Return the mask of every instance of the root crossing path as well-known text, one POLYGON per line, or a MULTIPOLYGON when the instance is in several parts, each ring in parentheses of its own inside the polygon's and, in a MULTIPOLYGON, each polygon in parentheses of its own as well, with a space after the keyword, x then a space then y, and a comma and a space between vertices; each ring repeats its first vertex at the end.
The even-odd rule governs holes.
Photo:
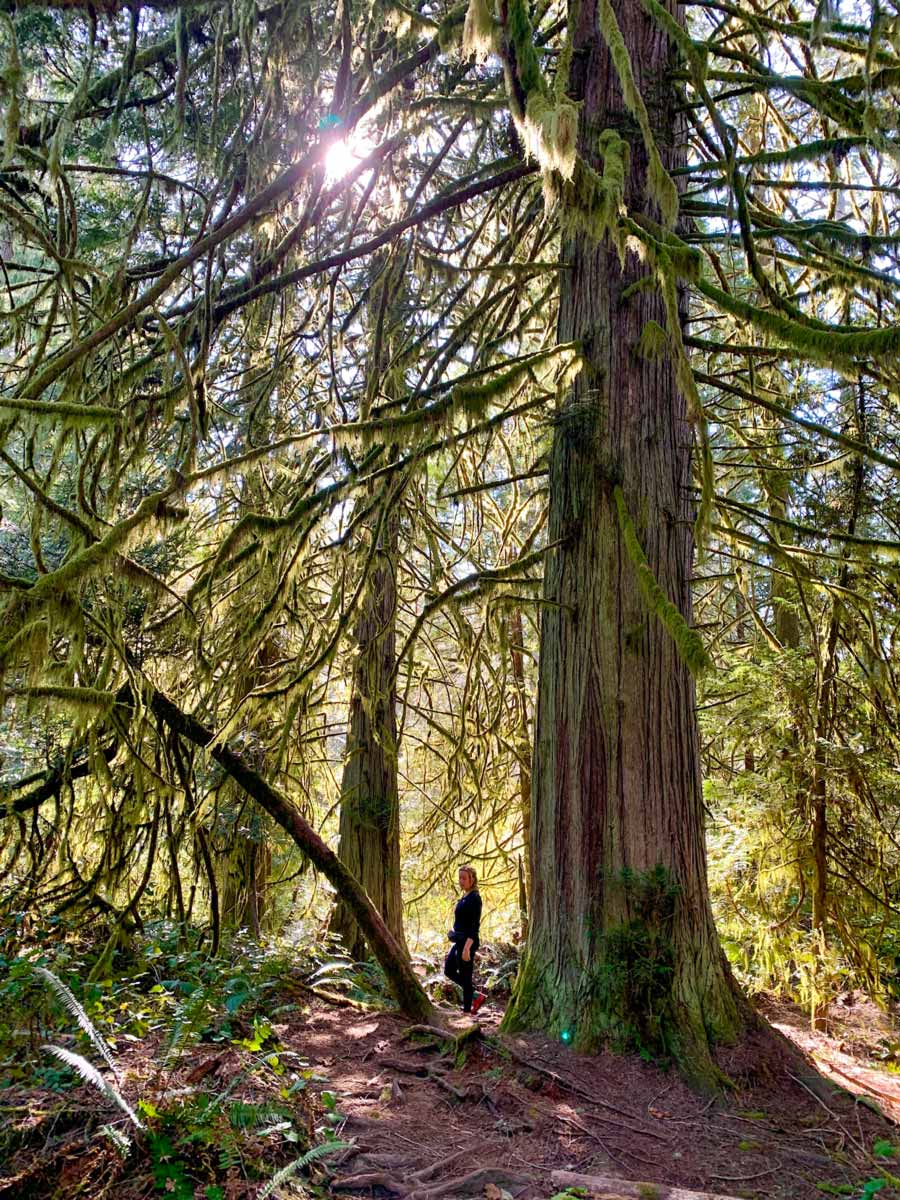
MULTIPOLYGON (((335 1195, 433 1200, 475 1196, 491 1200, 548 1198, 572 1186, 598 1198, 654 1197, 658 1200, 821 1200, 823 1194, 861 1195, 866 1182, 879 1176, 872 1146, 895 1132, 889 1123, 845 1093, 835 1092, 827 1107, 793 1076, 794 1064, 777 1060, 767 1043, 747 1043, 721 1061, 737 1088, 725 1101, 697 1096, 674 1074, 635 1058, 603 1053, 588 1057, 538 1035, 504 1036, 497 1033, 501 1014, 486 1007, 474 1029, 470 1020, 447 1014, 450 1037, 424 1027, 412 1028, 392 1014, 358 1012, 316 1000, 280 1033, 285 1042, 296 1042, 336 1094, 343 1119, 341 1138, 353 1142, 333 1169, 330 1186, 335 1195)), ((880 1196, 897 1196, 885 1180, 880 1196)))

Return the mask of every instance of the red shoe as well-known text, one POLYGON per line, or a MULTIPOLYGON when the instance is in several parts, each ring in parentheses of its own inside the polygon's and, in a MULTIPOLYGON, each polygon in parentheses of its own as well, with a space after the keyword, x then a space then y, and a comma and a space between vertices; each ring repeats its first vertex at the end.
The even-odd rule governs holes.
POLYGON ((473 999, 471 1011, 473 1016, 477 1013, 485 1002, 487 998, 484 993, 478 993, 473 999))

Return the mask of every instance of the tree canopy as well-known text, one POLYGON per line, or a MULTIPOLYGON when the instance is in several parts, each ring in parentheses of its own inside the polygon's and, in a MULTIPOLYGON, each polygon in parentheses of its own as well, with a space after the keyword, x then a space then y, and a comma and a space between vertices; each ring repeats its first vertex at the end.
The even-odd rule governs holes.
POLYGON ((20 3, 0 10, 0 75, 6 122, 0 185, 1 662, 4 700, 3 903, 11 911, 99 913, 109 925, 109 953, 150 910, 219 927, 224 862, 244 840, 274 839, 273 920, 287 917, 300 859, 271 821, 333 831, 357 623, 371 590, 386 529, 395 537, 397 748, 407 904, 430 893, 461 854, 482 865, 500 906, 518 897, 528 795, 547 528, 549 451, 567 395, 591 354, 590 337, 559 341, 558 310, 566 238, 607 243, 663 301, 628 353, 670 364, 687 407, 694 462, 690 505, 698 542, 692 627, 641 557, 644 514, 623 509, 623 535, 647 604, 698 679, 716 912, 730 957, 749 977, 795 990, 814 1007, 849 979, 878 990, 896 985, 897 758, 898 356, 898 13, 895 6, 692 1, 683 20, 658 0, 599 1, 596 15, 625 106, 610 123, 585 129, 572 93, 585 1, 487 4, 221 3, 20 3), (676 116, 638 85, 622 30, 627 18, 664 41, 676 116), (646 194, 637 206, 625 185, 633 155, 646 158, 646 194))

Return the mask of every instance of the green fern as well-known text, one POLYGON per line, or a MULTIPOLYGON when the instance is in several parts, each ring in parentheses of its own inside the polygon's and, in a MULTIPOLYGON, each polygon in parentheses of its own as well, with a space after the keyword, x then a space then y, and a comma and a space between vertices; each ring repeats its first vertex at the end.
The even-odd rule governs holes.
POLYGON ((109 1100, 121 1108, 138 1130, 143 1130, 144 1126, 133 1109, 119 1091, 105 1080, 96 1068, 88 1060, 77 1054, 62 1047, 45 1045, 41 1048, 55 1056, 78 1073, 84 1081, 91 1084, 109 1100))
POLYGON ((265 1200, 274 1193, 274 1190, 312 1162, 319 1160, 337 1152, 351 1147, 352 1143, 346 1142, 325 1142, 314 1147, 305 1154, 280 1170, 263 1188, 259 1193, 258 1200, 265 1200))
POLYGON ((208 1013, 208 1000, 206 990, 198 987, 190 996, 179 1005, 169 1038, 163 1060, 164 1067, 169 1067, 179 1058, 188 1041, 194 1037, 204 1026, 208 1013))
POLYGON ((113 1074, 118 1084, 121 1082, 113 1057, 105 1041, 95 1027, 84 1009, 67 985, 48 969, 40 966, 34 966, 34 973, 47 982, 60 999, 65 1007, 91 1042, 113 1074))
POLYGON ((130 1152, 132 1143, 130 1139, 123 1133, 110 1124, 105 1124, 99 1127, 99 1132, 108 1137, 119 1154, 125 1159, 130 1152))

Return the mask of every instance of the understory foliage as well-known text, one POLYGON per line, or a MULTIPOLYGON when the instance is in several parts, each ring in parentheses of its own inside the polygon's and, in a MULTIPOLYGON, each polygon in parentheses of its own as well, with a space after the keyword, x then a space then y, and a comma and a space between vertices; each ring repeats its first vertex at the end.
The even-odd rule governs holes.
POLYGON ((328 903, 294 843, 156 703, 163 695, 282 792, 316 828, 335 833, 357 614, 364 609, 383 528, 396 528, 398 768, 405 895, 412 943, 444 929, 449 869, 462 858, 477 863, 499 935, 519 923, 528 860, 527 821, 550 436, 584 347, 556 344, 560 235, 603 239, 647 266, 639 286, 661 290, 668 323, 643 330, 635 354, 671 357, 691 415, 699 538, 694 627, 687 626, 648 569, 636 530, 666 514, 621 513, 622 533, 652 620, 662 620, 698 675, 716 905, 727 952, 749 981, 798 994, 815 1009, 845 986, 896 992, 900 926, 896 653, 898 585, 898 103, 900 11, 893 0, 845 6, 717 0, 688 4, 685 28, 657 0, 643 0, 644 19, 668 40, 683 109, 686 167, 670 178, 657 151, 655 100, 636 91, 614 4, 602 0, 600 21, 628 107, 605 129, 584 129, 567 91, 573 6, 546 3, 228 3, 25 6, 0 14, 0 89, 6 114, 0 180, 0 674, 3 690, 0 904, 21 922, 94 923, 105 936, 92 976, 101 981, 161 917, 216 957, 230 929, 277 930, 328 903), (624 210, 632 146, 646 153, 658 222, 624 210))
MULTIPOLYGON (((273 948, 237 938, 218 959, 183 944, 182 931, 170 923, 154 922, 133 944, 112 978, 88 982, 86 966, 102 946, 73 930, 30 928, 17 955, 3 960, 0 1066, 5 1085, 37 1090, 52 1111, 58 1093, 54 1122, 86 1119, 90 1151, 79 1165, 78 1186, 97 1196, 114 1195, 137 1184, 161 1195, 219 1200, 230 1194, 272 1195, 292 1175, 307 1176, 348 1145, 336 1136, 342 1118, 330 1081, 279 1036, 306 1011, 306 992, 291 993, 292 980, 302 975, 315 979, 334 965, 306 946, 294 946, 289 959, 273 948)), ((4 1164, 19 1164, 21 1187, 30 1187, 28 1150, 45 1141, 44 1110, 10 1106, 0 1139, 4 1164)), ((384 999, 369 989, 368 999, 384 999)))

